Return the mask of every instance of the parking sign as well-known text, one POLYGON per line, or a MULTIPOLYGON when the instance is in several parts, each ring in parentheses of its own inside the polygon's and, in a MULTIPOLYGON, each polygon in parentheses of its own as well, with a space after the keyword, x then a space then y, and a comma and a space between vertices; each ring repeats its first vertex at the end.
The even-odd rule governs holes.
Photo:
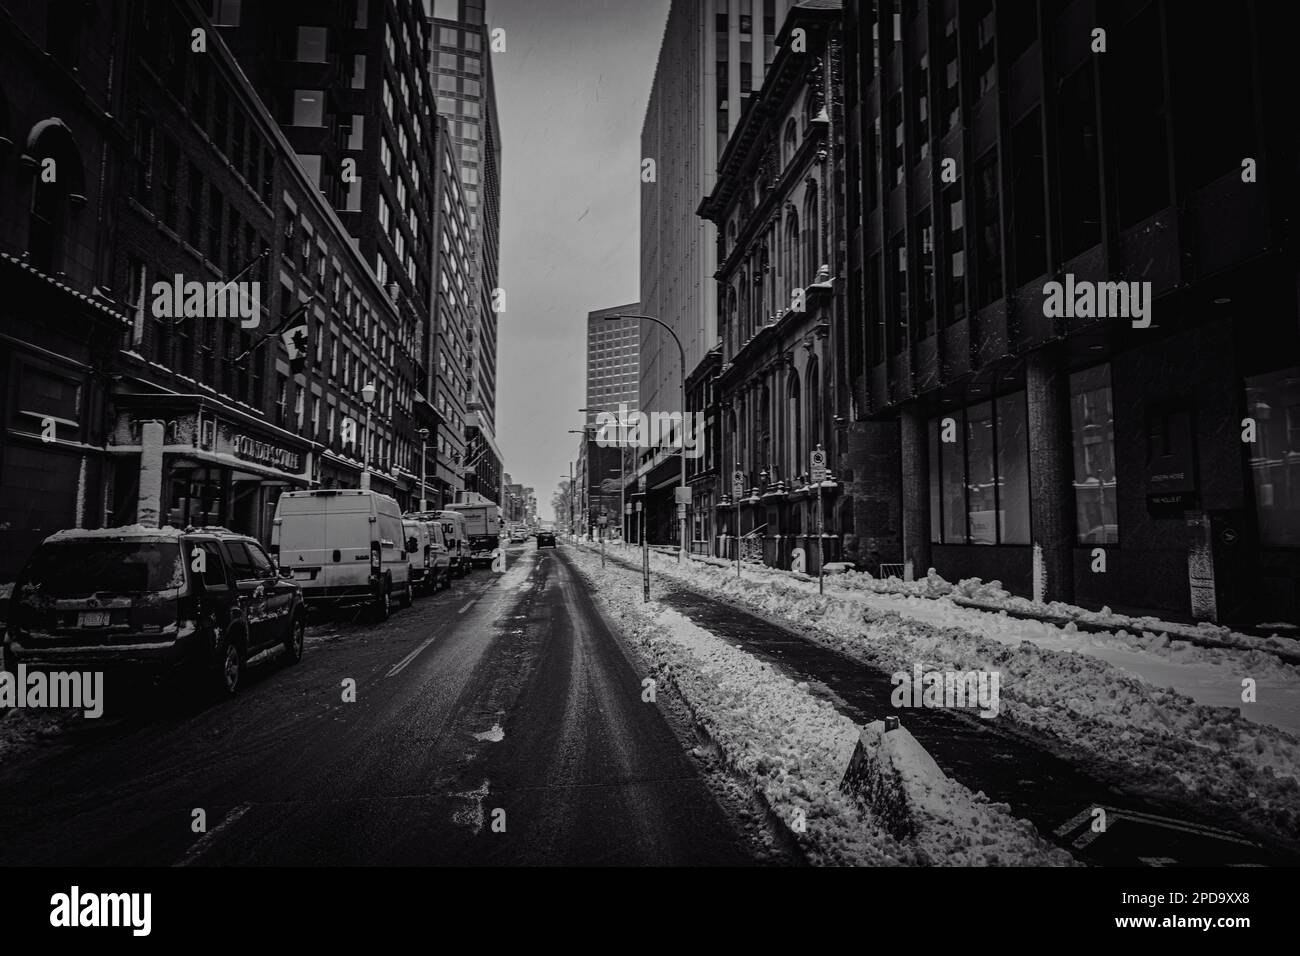
POLYGON ((811 453, 810 470, 812 482, 820 482, 826 479, 826 452, 819 447, 811 453))

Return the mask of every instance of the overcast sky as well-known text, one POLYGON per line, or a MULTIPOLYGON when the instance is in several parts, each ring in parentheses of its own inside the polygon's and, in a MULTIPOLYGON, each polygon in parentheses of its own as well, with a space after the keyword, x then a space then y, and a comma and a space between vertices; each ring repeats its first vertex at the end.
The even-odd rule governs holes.
POLYGON ((566 434, 585 420, 577 410, 585 405, 585 332, 587 312, 639 300, 639 157, 640 131, 670 0, 487 0, 489 26, 506 30, 506 52, 492 55, 503 146, 499 282, 507 295, 507 311, 499 316, 497 436, 511 480, 534 487, 541 517, 551 517, 550 497, 576 454, 579 436, 566 434))

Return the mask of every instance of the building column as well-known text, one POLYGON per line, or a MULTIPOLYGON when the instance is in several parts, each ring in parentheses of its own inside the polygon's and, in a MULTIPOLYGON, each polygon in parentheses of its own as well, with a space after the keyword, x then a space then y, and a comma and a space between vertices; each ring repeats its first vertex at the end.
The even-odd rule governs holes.
POLYGON ((905 575, 909 573, 913 579, 923 577, 929 572, 932 559, 930 532, 930 466, 926 416, 920 408, 908 405, 900 413, 899 428, 902 516, 902 553, 905 575))
POLYGON ((1075 535, 1068 372, 1061 353, 1054 349, 1042 349, 1029 354, 1026 364, 1028 447, 1030 467, 1030 506, 1033 550, 1033 599, 1044 602, 1073 600, 1074 585, 1072 560, 1075 535))
POLYGON ((141 452, 137 520, 142 525, 155 528, 160 526, 163 482, 163 449, 165 434, 164 422, 158 421, 146 421, 141 423, 141 452))

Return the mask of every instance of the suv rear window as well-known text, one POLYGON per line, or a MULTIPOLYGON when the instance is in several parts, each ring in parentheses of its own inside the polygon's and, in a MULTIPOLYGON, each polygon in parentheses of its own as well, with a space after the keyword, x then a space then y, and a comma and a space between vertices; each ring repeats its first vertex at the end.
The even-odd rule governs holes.
POLYGON ((184 586, 185 578, 179 545, 173 541, 126 542, 106 540, 85 539, 45 544, 38 548, 23 572, 18 599, 24 602, 41 598, 56 599, 77 599, 99 594, 130 594, 156 592, 184 586))

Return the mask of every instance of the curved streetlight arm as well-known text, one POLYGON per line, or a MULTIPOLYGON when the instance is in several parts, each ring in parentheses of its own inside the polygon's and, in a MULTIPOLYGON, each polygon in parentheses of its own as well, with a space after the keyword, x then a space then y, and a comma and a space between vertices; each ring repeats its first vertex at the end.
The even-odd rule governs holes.
POLYGON ((664 329, 670 334, 678 348, 681 365, 683 382, 685 378, 685 364, 684 349, 680 339, 672 327, 660 319, 649 315, 631 314, 617 314, 605 317, 605 321, 612 321, 630 319, 649 321, 658 325, 664 329))

